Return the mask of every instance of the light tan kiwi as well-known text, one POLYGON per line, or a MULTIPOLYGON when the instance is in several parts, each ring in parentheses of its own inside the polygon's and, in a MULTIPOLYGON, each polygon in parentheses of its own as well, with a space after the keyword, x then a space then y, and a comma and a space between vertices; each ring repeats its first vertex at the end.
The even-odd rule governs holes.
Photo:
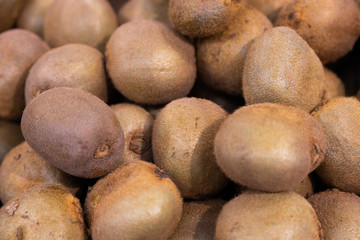
POLYGON ((238 183, 253 189, 270 192, 274 192, 290 190, 300 184, 307 176, 312 171, 318 166, 324 158, 326 150, 326 138, 320 124, 311 116, 306 112, 298 108, 277 104, 265 103, 242 107, 232 114, 224 121, 216 135, 214 143, 214 149, 217 162, 220 167, 229 178, 238 183))
POLYGON ((247 104, 267 102, 278 103, 297 107, 309 112, 316 107, 321 100, 324 89, 324 72, 323 67, 319 59, 315 53, 303 39, 292 29, 285 27, 277 27, 267 31, 262 35, 255 39, 248 50, 244 65, 243 84, 243 94, 247 104))
POLYGON ((91 228, 91 233, 93 240, 121 240, 119 239, 134 240, 140 239, 149 240, 164 240, 168 239, 175 229, 181 218, 183 205, 180 193, 173 182, 170 179, 165 172, 153 164, 143 161, 133 161, 121 166, 111 173, 98 181, 87 195, 85 203, 85 209, 91 228))
POLYGON ((19 15, 22 8, 26 1, 27 0, 1 0, 0 3, 0 33, 6 30, 11 28, 14 24, 16 20, 19 15))
POLYGON ((239 9, 236 16, 227 27, 225 31, 219 34, 205 38, 199 39, 197 43, 197 62, 199 78, 208 85, 217 90, 223 91, 232 95, 242 95, 242 84, 243 66, 249 44, 254 38, 260 35, 265 31, 272 28, 272 24, 271 23, 264 14, 252 7, 239 4, 239 9))
POLYGON ((154 163, 168 173, 171 179, 175 182, 184 198, 197 199, 203 199, 214 195, 218 193, 224 188, 228 181, 225 176, 216 163, 214 152, 214 138, 221 124, 228 115, 221 107, 210 101, 202 99, 192 98, 182 98, 171 102, 163 108, 155 120, 153 129, 152 142, 154 163))
POLYGON ((23 110, 25 106, 24 90, 25 82, 29 69, 36 60, 49 49, 48 45, 39 37, 35 34, 27 30, 13 29, 14 30, 9 30, 0 34, 0 93, 0 118, 4 119, 15 120, 20 119, 23 110))
POLYGON ((345 56, 349 52, 351 51, 360 34, 360 9, 354 0, 320 0, 316 1, 300 0, 294 0, 285 5, 279 14, 277 19, 274 25, 281 26, 286 26, 295 30, 301 37, 307 41, 310 46, 316 53, 324 64, 334 62, 341 57, 345 56))
POLYGON ((360 164, 359 160, 360 152, 360 101, 353 97, 340 97, 332 99, 311 114, 319 121, 323 128, 327 138, 328 146, 324 161, 323 162, 316 171, 323 182, 333 187, 335 187, 341 190, 360 194, 360 164))
POLYGON ((66 44, 66 45, 50 50, 39 59, 31 68, 25 83, 25 96, 26 104, 46 90, 57 87, 67 87, 78 88, 91 93, 106 102, 108 98, 107 89, 107 82, 104 63, 104 57, 102 53, 95 48, 82 44, 66 44))
POLYGON ((308 198, 314 194, 314 187, 312 183, 311 179, 308 175, 302 182, 291 190, 292 191, 304 197, 304 198, 308 198))
POLYGON ((216 227, 215 240, 233 240, 237 239, 246 240, 262 239, 277 240, 320 240, 322 236, 322 232, 320 223, 312 206, 301 196, 292 192, 271 193, 253 192, 246 192, 228 202, 223 208, 218 218, 216 227))
POLYGON ((284 6, 292 0, 270 0, 272 1, 266 0, 245 0, 245 4, 246 3, 254 7, 265 14, 273 23, 275 21, 280 11, 283 7, 284 6))
POLYGON ((19 124, 7 121, 1 120, 0 121, 0 164, 3 160, 3 159, 8 152, 14 147, 21 143, 24 139, 22 135, 21 129, 19 124))
POLYGON ((196 73, 195 53, 194 46, 169 27, 159 22, 147 20, 137 20, 121 25, 114 33, 111 37, 107 45, 106 53, 107 61, 107 70, 116 89, 127 98, 137 103, 154 105, 167 103, 175 99, 186 96, 190 91, 195 81, 196 73))
POLYGON ((345 96, 345 87, 341 79, 332 71, 330 69, 324 68, 325 78, 325 83, 324 92, 322 97, 322 101, 327 101, 333 98, 337 97, 341 97, 345 96))

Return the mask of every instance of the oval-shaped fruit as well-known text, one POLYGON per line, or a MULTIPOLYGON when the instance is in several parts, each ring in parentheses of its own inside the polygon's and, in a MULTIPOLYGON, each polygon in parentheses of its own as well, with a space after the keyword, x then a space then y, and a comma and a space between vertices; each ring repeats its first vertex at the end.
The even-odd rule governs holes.
POLYGON ((87 239, 82 209, 79 200, 71 195, 66 189, 58 185, 48 184, 38 186, 34 187, 6 203, 0 210, 0 239, 13 240, 48 240, 52 239, 63 240, 83 240, 87 239))
POLYGON ((355 98, 338 97, 332 99, 312 113, 312 114, 321 124, 325 132, 328 144, 328 148, 323 162, 316 171, 323 182, 344 191, 360 194, 360 163, 359 159, 360 153, 360 102, 355 98))
POLYGON ((273 23, 275 21, 280 11, 283 7, 284 6, 292 0, 270 0, 272 1, 266 0, 245 0, 245 2, 253 6, 257 9, 264 13, 273 23))
POLYGON ((181 193, 184 198, 199 199, 214 195, 222 190, 228 181, 218 166, 217 166, 213 148, 215 135, 227 114, 221 107, 207 100, 192 98, 185 98, 174 100, 163 108, 155 120, 154 125, 152 139, 153 155, 155 164, 166 171, 178 187, 181 193))
POLYGON ((182 212, 182 200, 179 192, 175 185, 170 179, 165 172, 160 169, 153 164, 142 161, 134 161, 121 166, 111 173, 97 182, 87 196, 85 203, 85 208, 89 222, 91 226, 91 233, 93 240, 136 240, 140 239, 147 240, 167 240, 176 227, 180 220, 182 212))
POLYGON ((20 125, 16 123, 0 120, 0 164, 3 160, 3 159, 8 152, 14 147, 21 143, 24 139, 22 135, 20 125))
POLYGON ((323 66, 313 50, 309 46, 294 30, 286 27, 278 27, 267 31, 262 35, 255 39, 248 50, 244 65, 243 84, 243 94, 247 104, 267 102, 279 103, 293 106, 304 109, 309 112, 317 106, 321 99, 324 89, 324 73, 323 66))
POLYGON ((139 20, 124 24, 117 29, 111 37, 107 45, 106 53, 107 61, 107 70, 116 89, 127 98, 137 103, 146 104, 160 104, 167 103, 174 99, 186 96, 190 91, 194 83, 196 75, 195 50, 193 46, 173 30, 167 26, 159 22, 147 20, 139 20))
POLYGON ((124 135, 119 122, 111 108, 98 98, 91 94, 80 89, 60 87, 48 90, 41 94, 30 102, 25 109, 22 117, 21 128, 25 139, 32 148, 44 159, 65 172, 75 176, 86 178, 93 178, 102 176, 116 168, 123 152, 124 148, 124 135))
POLYGON ((297 194, 292 192, 271 193, 251 192, 246 192, 233 199, 224 206, 218 218, 216 228, 215 240, 252 240, 256 239, 283 240, 320 240, 322 235, 320 224, 315 212, 311 205, 304 198, 297 194))
POLYGON ((0 3, 0 32, 2 32, 6 30, 11 28, 14 24, 22 8, 26 1, 24 0, 1 0, 0 3))
POLYGON ((263 191, 274 192, 290 190, 298 185, 305 179, 307 175, 317 167, 324 158, 326 147, 326 138, 319 123, 305 111, 297 108, 278 104, 264 103, 247 106, 240 108, 227 118, 222 125, 216 135, 214 146, 215 154, 217 162, 223 171, 229 178, 238 183, 257 190, 263 191))
POLYGON ((326 101, 336 97, 341 97, 345 96, 345 87, 341 79, 332 71, 326 68, 324 68, 325 78, 325 83, 324 92, 322 98, 323 101, 326 101))

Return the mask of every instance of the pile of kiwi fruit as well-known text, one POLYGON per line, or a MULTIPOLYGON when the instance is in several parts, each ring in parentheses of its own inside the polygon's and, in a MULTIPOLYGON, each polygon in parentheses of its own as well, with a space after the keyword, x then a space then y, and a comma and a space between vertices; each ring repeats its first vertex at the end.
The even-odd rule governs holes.
POLYGON ((222 240, 325 240, 360 239, 360 88, 360 1, 355 0, 49 0, 0 0, 0 240, 222 240))

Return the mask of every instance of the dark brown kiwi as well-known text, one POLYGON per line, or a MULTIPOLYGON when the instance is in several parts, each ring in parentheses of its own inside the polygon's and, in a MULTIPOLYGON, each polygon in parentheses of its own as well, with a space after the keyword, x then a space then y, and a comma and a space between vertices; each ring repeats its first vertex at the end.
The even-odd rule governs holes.
POLYGON ((24 91, 25 82, 29 69, 36 60, 49 49, 48 45, 39 37, 30 31, 18 29, 12 29, 14 30, 9 30, 0 34, 0 79, 1 77, 0 86, 0 118, 12 120, 16 120, 20 119, 23 110, 25 106, 24 91))
POLYGON ((360 198, 356 195, 352 193, 342 192, 336 189, 328 190, 327 191, 318 193, 309 198, 308 200, 315 210, 321 224, 324 235, 324 239, 328 240, 351 239, 359 239, 360 233, 360 217, 358 213, 360 212, 360 198))
POLYGON ((24 139, 22 135, 20 125, 16 123, 10 122, 8 121, 0 120, 0 164, 3 160, 3 159, 8 152, 14 147, 21 143, 24 139))
POLYGON ((320 223, 312 206, 301 196, 292 192, 271 193, 251 192, 246 192, 228 202, 223 208, 218 218, 216 228, 215 240, 233 240, 237 239, 246 240, 262 239, 281 240, 320 240, 322 236, 322 232, 320 223))
POLYGON ((320 124, 306 112, 298 108, 277 104, 265 103, 242 107, 232 114, 224 121, 216 135, 214 143, 214 149, 217 162, 225 174, 234 181, 250 188, 262 191, 274 192, 290 190, 295 187, 303 181, 309 173, 317 167, 324 158, 326 150, 326 138, 320 124))
POLYGON ((116 28, 118 26, 116 14, 107 0, 55 0, 55 1, 48 10, 45 16, 43 32, 45 40, 48 42, 51 47, 56 47, 70 43, 82 43, 94 47, 103 52, 105 50, 105 46, 110 36, 116 28))
POLYGON ((360 133, 360 101, 353 97, 338 97, 330 100, 311 114, 321 123, 327 138, 328 148, 323 162, 316 171, 323 182, 333 187, 339 188, 341 190, 360 194, 360 164, 359 160, 360 152, 360 143, 359 139, 360 133))
POLYGON ((248 49, 244 65, 243 84, 243 94, 247 104, 267 102, 278 103, 297 107, 309 112, 316 107, 321 100, 324 89, 324 73, 323 66, 313 50, 309 46, 294 30, 286 27, 277 27, 265 32, 265 33, 254 40, 248 49))
POLYGON ((62 186, 51 184, 46 184, 34 187, 26 191, 22 194, 8 201, 0 210, 0 239, 13 240, 47 240, 51 239, 72 240, 83 240, 87 239, 83 217, 82 208, 78 199, 74 197, 62 186))
POLYGON ((322 97, 322 101, 327 101, 331 99, 336 97, 340 97, 345 96, 345 87, 342 81, 334 72, 327 68, 324 68, 325 78, 325 83, 324 92, 322 97))
POLYGON ((108 98, 107 91, 107 82, 104 63, 104 57, 102 53, 96 49, 83 44, 66 44, 66 45, 50 50, 39 59, 31 68, 25 83, 25 98, 26 104, 46 90, 57 87, 67 87, 78 88, 91 93, 106 102, 108 98))
POLYGON ((6 156, 0 167, 0 200, 4 203, 10 200, 10 199, 19 195, 26 190, 34 186, 47 183, 61 184, 62 186, 66 187, 68 191, 75 195, 79 190, 83 182, 78 178, 69 175, 56 168, 42 158, 25 142, 13 148, 6 156))
POLYGON ((351 51, 360 34, 360 9, 354 0, 321 0, 317 1, 299 0, 293 0, 283 7, 274 25, 281 26, 286 26, 295 30, 301 37, 307 41, 310 46, 316 53, 324 64, 334 62, 341 57, 345 56, 349 52, 351 51))
POLYGON ((232 95, 242 95, 242 84, 243 66, 247 50, 250 42, 256 37, 260 35, 265 31, 272 28, 272 24, 271 23, 264 14, 254 8, 240 3, 238 7, 238 11, 236 16, 227 27, 225 31, 219 34, 198 40, 197 45, 197 62, 199 78, 208 85, 217 90, 223 91, 232 95))
POLYGON ((27 0, 1 0, 0 3, 0 33, 6 30, 11 28, 14 24, 22 8, 26 1, 27 0))
POLYGON ((168 239, 175 229, 181 218, 183 205, 180 193, 174 184, 165 172, 153 164, 143 161, 133 161, 121 166, 111 173, 98 181, 87 195, 85 203, 85 209, 88 220, 91 226, 91 235, 94 240, 124 239, 129 240, 143 239, 150 240, 164 240, 168 239))
POLYGON ((280 11, 283 7, 284 6, 292 0, 270 0, 272 1, 266 0, 245 0, 244 2, 254 7, 265 14, 269 19, 270 20, 273 22, 275 21, 280 11))
POLYGON ((163 108, 155 120, 153 129, 152 142, 154 162, 155 164, 166 171, 178 187, 183 197, 193 199, 203 199, 214 195, 220 192, 228 182, 225 176, 216 163, 213 147, 216 133, 227 114, 221 107, 210 101, 202 99, 192 98, 182 98, 171 102, 163 108))
POLYGON ((147 20, 139 20, 124 24, 117 29, 111 37, 107 45, 106 53, 107 61, 107 70, 116 89, 127 98, 137 103, 154 105, 167 103, 174 99, 186 96, 190 91, 194 83, 196 75, 195 50, 193 46, 185 39, 169 27, 159 22, 147 20))
POLYGON ((71 175, 86 178, 94 178, 102 176, 116 168, 124 150, 124 135, 119 122, 110 107, 97 97, 80 89, 74 88, 58 87, 46 91, 35 98, 27 105, 22 116, 21 127, 24 138, 33 149, 42 157, 56 167, 71 175))

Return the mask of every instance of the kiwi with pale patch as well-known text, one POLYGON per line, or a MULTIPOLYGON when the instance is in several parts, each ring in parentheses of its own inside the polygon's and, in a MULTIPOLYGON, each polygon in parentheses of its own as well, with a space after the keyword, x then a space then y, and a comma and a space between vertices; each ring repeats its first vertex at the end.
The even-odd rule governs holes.
POLYGON ((271 192, 275 192, 291 190, 303 181, 311 171, 318 167, 324 157, 326 150, 326 138, 320 124, 313 117, 303 110, 293 107, 277 104, 265 103, 242 107, 232 114, 224 121, 216 135, 214 143, 214 149, 217 162, 220 167, 227 176, 234 181, 240 184, 256 190, 271 192))
POLYGON ((86 240, 87 238, 85 231, 82 208, 78 199, 76 198, 63 187, 59 185, 49 184, 44 184, 32 188, 17 196, 8 201, 0 210, 0 239, 13 240, 31 240, 35 239, 40 240, 58 239, 65 240, 86 240))
POLYGON ((11 28, 14 24, 21 11, 21 10, 26 2, 26 0, 1 0, 0 3, 0 32, 2 32, 6 30, 11 28))
POLYGON ((108 105, 95 96, 80 89, 74 88, 58 87, 46 91, 35 98, 27 105, 24 111, 21 122, 21 128, 25 139, 32 148, 42 157, 51 164, 69 174, 84 178, 94 178, 102 176, 108 173, 116 168, 124 150, 124 134, 115 114, 108 105))
POLYGON ((293 192, 270 193, 254 192, 246 192, 226 203, 219 215, 216 226, 215 240, 233 240, 237 239, 246 240, 262 239, 277 240, 318 240, 322 239, 322 232, 320 223, 316 215, 315 211, 305 198, 293 192))
POLYGON ((39 59, 31 68, 25 83, 25 98, 26 104, 46 90, 57 87, 65 87, 78 88, 91 93, 106 102, 108 98, 107 89, 107 82, 104 63, 104 57, 102 53, 96 49, 83 44, 66 44, 66 45, 50 50, 39 59))
POLYGON ((322 64, 316 54, 302 38, 292 29, 285 27, 277 27, 267 31, 262 35, 256 38, 252 43, 248 49, 244 65, 243 82, 243 94, 247 104, 251 104, 267 102, 278 103, 297 107, 309 112, 315 108, 321 100, 324 89, 324 70, 322 64))
POLYGON ((122 239, 131 240, 143 239, 150 240, 166 240, 174 231, 181 218, 183 205, 182 199, 178 189, 165 172, 153 164, 143 161, 133 161, 121 166, 111 173, 97 182, 93 187, 86 197, 85 206, 85 210, 87 218, 90 224, 91 235, 94 240, 118 240, 122 239))
POLYGON ((332 71, 330 69, 324 68, 325 78, 325 85, 324 92, 322 97, 322 101, 327 101, 333 98, 337 97, 341 97, 345 96, 345 88, 344 84, 340 78, 332 71))
POLYGON ((276 20, 278 15, 280 11, 285 5, 291 1, 292 0, 270 0, 272 1, 266 0, 244 0, 245 3, 254 7, 265 14, 273 23, 276 20))
POLYGON ((1 74, 0 89, 0 119, 16 120, 20 119, 23 110, 25 106, 24 92, 25 80, 28 74, 28 72, 34 62, 49 49, 48 45, 39 37, 35 34, 29 31, 20 29, 12 29, 14 30, 9 30, 0 34, 0 70, 1 74))
POLYGON ((21 143, 24 139, 22 135, 21 129, 19 124, 7 121, 1 120, 0 121, 0 164, 3 160, 3 159, 8 152, 14 147, 21 143))

